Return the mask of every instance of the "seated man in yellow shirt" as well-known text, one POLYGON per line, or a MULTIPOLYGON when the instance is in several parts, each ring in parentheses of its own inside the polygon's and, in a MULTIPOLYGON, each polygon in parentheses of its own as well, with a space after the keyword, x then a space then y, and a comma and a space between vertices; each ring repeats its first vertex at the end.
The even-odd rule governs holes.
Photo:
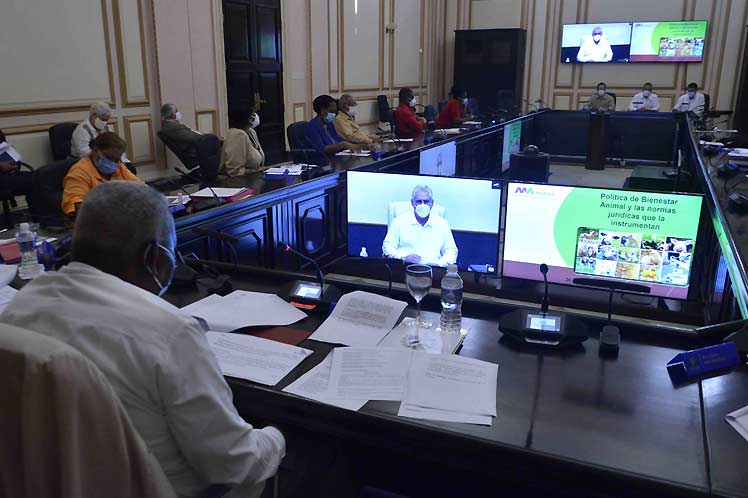
POLYGON ((342 94, 339 100, 338 107, 339 111, 333 122, 336 131, 344 141, 356 144, 370 144, 381 141, 381 137, 365 132, 355 120, 357 108, 357 103, 354 96, 347 94, 342 94))
POLYGON ((63 188, 62 209, 65 215, 71 219, 75 218, 79 207, 90 190, 102 183, 112 180, 121 180, 143 182, 138 178, 119 160, 126 149, 126 142, 116 134, 112 132, 103 132, 91 141, 91 153, 74 164, 63 181, 63 188))

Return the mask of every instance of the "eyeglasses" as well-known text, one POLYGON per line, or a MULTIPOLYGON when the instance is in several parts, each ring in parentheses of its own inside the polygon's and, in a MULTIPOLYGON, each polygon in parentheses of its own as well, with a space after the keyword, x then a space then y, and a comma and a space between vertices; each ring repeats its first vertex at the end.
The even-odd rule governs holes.
POLYGON ((424 204, 429 204, 433 201, 426 199, 428 200, 423 200, 413 200, 413 202, 415 205, 424 204))

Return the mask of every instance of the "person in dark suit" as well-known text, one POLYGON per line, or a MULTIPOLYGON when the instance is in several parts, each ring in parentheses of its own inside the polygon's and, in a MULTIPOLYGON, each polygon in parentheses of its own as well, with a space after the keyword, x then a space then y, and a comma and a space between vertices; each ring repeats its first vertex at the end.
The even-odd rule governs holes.
MULTIPOLYGON (((0 189, 9 191, 14 196, 22 195, 26 196, 27 205, 32 209, 35 182, 33 173, 28 171, 19 171, 19 165, 16 161, 0 159, 0 189)), ((0 130, 0 145, 7 141, 6 136, 2 130, 0 130)))
POLYGON ((162 126, 161 131, 170 141, 174 143, 180 154, 184 156, 189 164, 185 164, 190 170, 198 166, 198 159, 196 142, 203 135, 199 132, 194 130, 182 123, 182 116, 175 104, 167 103, 161 107, 162 126))

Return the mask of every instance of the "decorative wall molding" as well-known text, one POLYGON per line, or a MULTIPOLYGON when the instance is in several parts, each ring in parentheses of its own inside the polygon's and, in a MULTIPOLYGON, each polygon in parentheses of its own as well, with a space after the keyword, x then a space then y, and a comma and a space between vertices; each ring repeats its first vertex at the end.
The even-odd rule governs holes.
POLYGON ((145 94, 143 98, 136 98, 129 95, 129 91, 127 83, 127 76, 128 70, 126 60, 125 41, 123 37, 123 32, 125 28, 122 24, 122 19, 120 5, 121 0, 112 0, 112 5, 118 68, 119 76, 120 89, 123 107, 136 107, 147 106, 150 100, 149 93, 149 85, 144 27, 144 20, 141 0, 123 0, 126 1, 134 1, 137 5, 140 46, 140 56, 142 68, 143 86, 145 94))
POLYGON ((198 131, 204 133, 208 132, 200 129, 199 125, 201 116, 210 115, 212 122, 212 130, 210 130, 209 133, 218 134, 218 120, 217 111, 213 109, 204 109, 200 110, 195 110, 195 121, 198 131))
POLYGON ((123 118, 124 130, 124 137, 127 143, 127 155, 136 166, 139 165, 151 163, 155 160, 155 147, 153 135, 152 117, 147 114, 136 116, 127 116, 123 118), (135 145, 133 140, 132 125, 136 123, 143 123, 147 123, 148 131, 147 135, 148 139, 148 147, 149 151, 148 156, 138 159, 134 151, 135 145))
POLYGON ((296 102, 292 104, 292 114, 295 122, 307 120, 306 119, 308 115, 307 112, 307 104, 304 102, 296 102))

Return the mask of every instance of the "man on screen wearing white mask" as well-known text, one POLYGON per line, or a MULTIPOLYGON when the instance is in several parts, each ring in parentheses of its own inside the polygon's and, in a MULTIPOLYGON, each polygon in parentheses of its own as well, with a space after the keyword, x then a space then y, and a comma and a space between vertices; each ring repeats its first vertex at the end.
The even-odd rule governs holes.
POLYGON ((411 203, 413 211, 397 216, 392 222, 383 243, 382 251, 386 257, 400 259, 407 263, 418 263, 444 267, 456 263, 458 252, 449 224, 445 219, 432 212, 434 202, 432 189, 425 185, 417 185, 412 192, 411 203))
POLYGON ((589 98, 586 108, 592 111, 601 112, 615 111, 615 102, 612 96, 607 93, 607 87, 604 82, 600 82, 597 86, 596 94, 589 98))
POLYGON ((582 62, 608 62, 612 60, 613 56, 612 48, 608 40, 603 35, 601 27, 597 26, 593 28, 592 36, 586 36, 580 47, 577 57, 577 61, 582 62))
POLYGON ((687 93, 678 99, 673 109, 674 112, 691 112, 700 117, 705 113, 705 98, 703 93, 697 91, 699 86, 695 83, 690 83, 687 87, 687 93))
POLYGON ((630 111, 649 111, 656 112, 660 110, 660 105, 658 95, 652 92, 653 86, 651 83, 647 82, 642 86, 642 91, 636 94, 633 98, 629 108, 630 111))
POLYGON ((99 102, 94 104, 90 108, 89 117, 77 125, 73 133, 71 140, 71 156, 77 158, 82 158, 91 154, 90 142, 103 132, 110 132, 114 130, 107 124, 112 114, 112 110, 108 104, 104 102, 99 102))
POLYGON ((225 138, 221 153, 220 174, 232 177, 240 176, 250 173, 264 170, 265 154, 260 143, 255 129, 260 123, 259 115, 255 112, 236 111, 229 113, 229 129, 225 138))
POLYGON ((162 125, 161 130, 162 134, 166 136, 186 159, 189 164, 185 164, 190 170, 198 166, 198 162, 196 142, 203 134, 189 127, 182 122, 182 116, 175 104, 171 103, 165 103, 161 109, 162 125))
POLYGON ((338 103, 338 113, 333 122, 333 124, 339 136, 344 140, 353 143, 366 145, 381 141, 381 137, 374 134, 370 134, 363 130, 359 124, 355 121, 358 107, 355 97, 349 94, 342 94, 338 103))

